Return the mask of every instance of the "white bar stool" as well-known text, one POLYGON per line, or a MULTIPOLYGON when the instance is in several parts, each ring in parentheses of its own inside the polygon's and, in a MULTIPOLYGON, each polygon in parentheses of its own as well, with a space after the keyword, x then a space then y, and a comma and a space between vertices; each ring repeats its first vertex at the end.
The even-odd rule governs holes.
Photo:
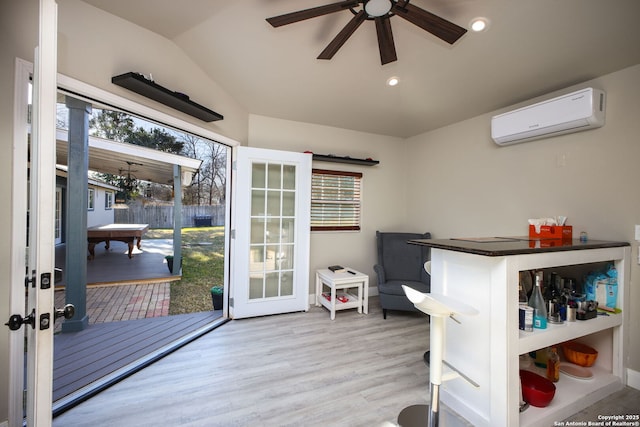
POLYGON ((430 293, 422 293, 403 284, 404 292, 417 309, 431 316, 430 339, 430 385, 431 405, 412 405, 402 410, 398 417, 399 426, 405 427, 422 426, 437 427, 439 423, 439 388, 443 381, 459 377, 463 378, 476 387, 480 386, 443 359, 443 355, 445 335, 445 317, 451 317, 453 321, 459 322, 453 315, 464 315, 473 316, 479 314, 476 309, 445 295, 430 293), (443 364, 454 371, 443 375, 443 364))

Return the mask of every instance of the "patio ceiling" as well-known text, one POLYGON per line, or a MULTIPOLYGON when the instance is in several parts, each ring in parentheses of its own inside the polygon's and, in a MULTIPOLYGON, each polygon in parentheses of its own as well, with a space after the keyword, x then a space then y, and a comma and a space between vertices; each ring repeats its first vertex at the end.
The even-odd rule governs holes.
MULTIPOLYGON (((104 173, 126 176, 129 169, 132 176, 139 180, 168 185, 173 184, 173 165, 180 165, 182 172, 182 185, 190 185, 193 176, 198 170, 202 162, 200 160, 125 143, 116 142, 100 138, 89 136, 89 170, 104 173)), ((66 130, 58 129, 56 137, 56 163, 67 166, 68 150, 68 134, 66 130)))

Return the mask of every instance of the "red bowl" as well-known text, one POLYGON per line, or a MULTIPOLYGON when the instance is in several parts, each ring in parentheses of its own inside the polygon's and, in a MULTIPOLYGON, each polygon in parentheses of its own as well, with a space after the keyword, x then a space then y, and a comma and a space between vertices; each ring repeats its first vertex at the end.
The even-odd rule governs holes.
POLYGON ((555 385, 547 379, 533 372, 524 370, 520 370, 520 377, 522 385, 523 400, 533 406, 540 407, 547 407, 554 397, 556 389, 555 385))

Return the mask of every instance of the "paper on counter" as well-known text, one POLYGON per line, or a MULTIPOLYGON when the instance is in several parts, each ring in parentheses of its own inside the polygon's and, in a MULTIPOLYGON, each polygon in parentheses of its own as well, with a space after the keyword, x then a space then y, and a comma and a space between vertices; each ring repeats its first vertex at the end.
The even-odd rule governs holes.
POLYGON ((553 226, 558 225, 555 218, 538 218, 536 219, 529 219, 528 222, 529 224, 534 226, 536 233, 538 233, 539 234, 541 230, 541 226, 553 226))

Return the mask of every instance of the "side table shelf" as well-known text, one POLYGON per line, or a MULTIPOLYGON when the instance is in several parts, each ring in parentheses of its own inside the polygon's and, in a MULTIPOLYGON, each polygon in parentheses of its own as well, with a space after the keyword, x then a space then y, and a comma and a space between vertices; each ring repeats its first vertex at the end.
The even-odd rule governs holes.
POLYGON ((336 311, 353 308, 357 308, 359 313, 368 313, 368 276, 355 270, 348 268, 352 273, 347 272, 335 273, 327 269, 321 269, 316 271, 316 306, 325 306, 330 312, 331 316, 331 320, 334 320, 336 311), (343 302, 337 298, 341 296, 347 297, 347 301, 343 302), (329 291, 324 291, 326 286, 329 291), (355 288, 356 294, 352 293, 355 288), (329 298, 324 296, 328 294, 329 298))

